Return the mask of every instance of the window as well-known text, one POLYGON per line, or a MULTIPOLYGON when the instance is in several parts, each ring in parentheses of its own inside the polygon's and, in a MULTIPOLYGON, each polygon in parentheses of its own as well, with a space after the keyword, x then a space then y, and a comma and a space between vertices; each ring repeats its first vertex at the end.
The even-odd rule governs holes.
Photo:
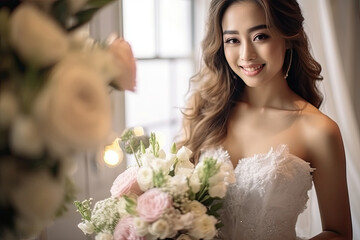
POLYGON ((193 0, 123 0, 123 22, 124 38, 131 44, 137 63, 137 93, 125 92, 125 115, 126 127, 142 126, 148 134, 150 132, 156 132, 160 136, 159 140, 165 150, 168 150, 176 135, 180 131, 181 118, 180 107, 184 106, 185 94, 188 88, 189 79, 194 73, 193 46, 193 0))

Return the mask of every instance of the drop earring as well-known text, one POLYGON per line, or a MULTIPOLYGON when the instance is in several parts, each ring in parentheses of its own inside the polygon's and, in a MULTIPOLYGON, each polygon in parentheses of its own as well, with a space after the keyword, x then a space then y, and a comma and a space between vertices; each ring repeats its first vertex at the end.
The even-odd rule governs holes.
POLYGON ((285 75, 284 78, 285 80, 288 76, 288 74, 291 67, 293 54, 293 50, 291 47, 290 52, 290 58, 287 70, 285 75))

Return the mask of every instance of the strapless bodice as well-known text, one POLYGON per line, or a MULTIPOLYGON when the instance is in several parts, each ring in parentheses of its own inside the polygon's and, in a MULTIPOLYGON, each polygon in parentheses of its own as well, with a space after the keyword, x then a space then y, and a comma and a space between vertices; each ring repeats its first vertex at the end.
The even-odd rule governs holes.
MULTIPOLYGON (((298 216, 305 208, 308 197, 307 191, 312 188, 312 177, 311 173, 314 169, 310 167, 309 163, 296 156, 289 153, 289 148, 285 145, 280 145, 275 149, 271 149, 267 154, 257 154, 253 156, 239 160, 235 169, 236 183, 230 186, 224 201, 224 207, 221 213, 221 218, 224 225, 219 232, 219 239, 234 240, 290 240, 297 239, 295 231, 295 227, 298 216)), ((220 148, 215 151, 226 151, 220 148)))

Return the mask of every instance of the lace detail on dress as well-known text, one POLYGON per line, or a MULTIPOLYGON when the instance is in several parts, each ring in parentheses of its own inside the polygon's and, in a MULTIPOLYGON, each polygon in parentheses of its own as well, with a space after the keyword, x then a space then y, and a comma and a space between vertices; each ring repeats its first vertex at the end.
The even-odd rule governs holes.
MULTIPOLYGON (((295 226, 298 216, 305 208, 306 203, 308 199, 307 191, 312 188, 312 177, 310 173, 314 170, 307 162, 289 153, 289 148, 285 145, 280 145, 274 151, 273 147, 267 154, 257 154, 253 156, 239 160, 238 164, 235 169, 236 183, 230 186, 226 197, 221 215, 224 226, 219 233, 219 239, 234 240, 246 239, 247 240, 275 240, 287 239, 285 240, 297 239, 295 231, 295 226)), ((221 148, 206 151, 201 155, 216 154, 220 156, 227 156, 226 161, 230 161, 228 157, 228 152, 221 148)))

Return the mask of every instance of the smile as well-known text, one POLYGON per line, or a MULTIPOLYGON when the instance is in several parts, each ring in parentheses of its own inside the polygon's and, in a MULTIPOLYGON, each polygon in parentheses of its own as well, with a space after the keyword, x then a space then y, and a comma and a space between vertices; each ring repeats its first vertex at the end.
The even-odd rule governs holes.
POLYGON ((256 65, 240 66, 241 70, 248 76, 254 76, 260 73, 264 67, 266 65, 264 64, 258 64, 256 65))

